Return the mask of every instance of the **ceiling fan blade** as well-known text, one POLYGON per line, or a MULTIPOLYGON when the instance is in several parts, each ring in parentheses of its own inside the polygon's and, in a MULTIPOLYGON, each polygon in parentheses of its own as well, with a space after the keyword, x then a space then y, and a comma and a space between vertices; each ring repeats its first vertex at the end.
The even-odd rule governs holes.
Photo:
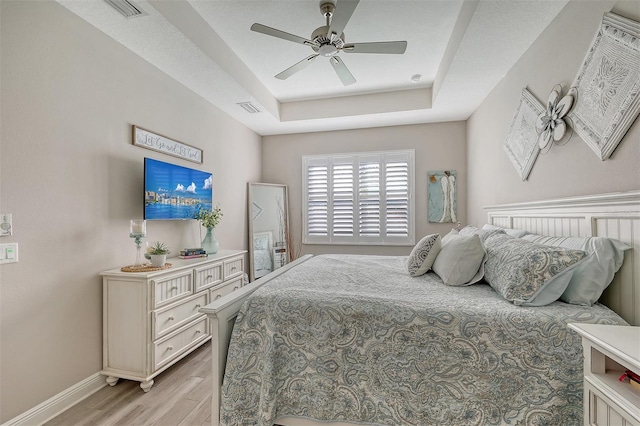
POLYGON ((320 55, 316 54, 308 57, 299 62, 283 71, 274 77, 283 80, 288 78, 299 71, 307 67, 315 58, 320 55))
POLYGON ((407 41, 389 41, 387 42, 354 43, 345 44, 341 50, 347 53, 363 53, 386 54, 401 54, 405 53, 407 46, 407 41))
POLYGON ((344 63, 336 56, 330 57, 330 62, 334 69, 336 73, 344 85, 347 86, 352 84, 356 82, 354 77, 344 63))
POLYGON ((316 45, 313 41, 279 30, 258 23, 254 23, 251 27, 251 30, 257 32, 265 34, 271 36, 306 45, 312 46, 316 45))
POLYGON ((336 5, 336 7, 332 17, 328 34, 330 38, 334 33, 336 37, 340 37, 344 30, 353 13, 359 2, 359 0, 339 0, 336 5))

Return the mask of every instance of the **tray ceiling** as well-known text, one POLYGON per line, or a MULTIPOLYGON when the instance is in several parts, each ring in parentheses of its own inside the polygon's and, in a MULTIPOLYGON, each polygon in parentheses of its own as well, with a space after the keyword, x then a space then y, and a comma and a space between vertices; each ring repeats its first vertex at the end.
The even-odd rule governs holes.
POLYGON ((56 0, 61 4, 153 65, 259 134, 264 135, 387 126, 467 119, 495 86, 566 4, 565 0, 504 0, 461 1, 457 0, 361 0, 344 30, 346 43, 404 40, 408 42, 406 53, 398 55, 339 53, 357 82, 344 87, 325 57, 319 57, 306 68, 285 80, 275 79, 275 75, 313 53, 310 47, 251 31, 251 24, 258 23, 309 39, 313 30, 326 24, 317 0, 213 0, 131 1, 144 12, 143 16, 127 19, 106 2, 99 0, 56 0), (238 104, 248 101, 261 112, 251 114, 238 104), (415 74, 422 76, 418 82, 411 81, 415 74))

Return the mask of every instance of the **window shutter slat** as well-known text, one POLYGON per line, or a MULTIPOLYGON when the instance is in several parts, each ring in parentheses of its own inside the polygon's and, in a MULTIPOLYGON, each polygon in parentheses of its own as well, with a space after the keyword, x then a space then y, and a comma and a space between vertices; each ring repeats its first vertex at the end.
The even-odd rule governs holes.
POLYGON ((333 165, 332 172, 333 223, 333 236, 353 236, 354 231, 353 226, 354 197, 353 188, 353 163, 339 163, 333 165))
POLYGON ((310 236, 324 236, 328 235, 328 202, 329 198, 328 185, 328 168, 324 165, 310 165, 307 169, 307 231, 310 236))
POLYGON ((409 162, 401 161, 394 162, 387 162, 385 170, 386 188, 387 233, 390 235, 399 236, 409 236, 409 162))
POLYGON ((380 236, 380 162, 373 159, 366 159, 359 162, 358 173, 358 179, 359 185, 358 189, 359 201, 359 231, 361 236, 380 236))

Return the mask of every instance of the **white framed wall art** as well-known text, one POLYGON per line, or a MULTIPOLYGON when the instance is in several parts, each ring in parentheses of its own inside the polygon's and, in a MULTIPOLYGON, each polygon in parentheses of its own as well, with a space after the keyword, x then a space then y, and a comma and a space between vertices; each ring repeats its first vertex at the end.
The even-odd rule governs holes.
POLYGON ((525 88, 523 88, 520 101, 503 147, 504 150, 516 169, 523 182, 527 179, 540 150, 538 143, 538 134, 536 130, 536 121, 538 117, 544 110, 544 106, 525 88))
POLYGON ((574 130, 591 148, 602 161, 608 159, 640 112, 640 23, 612 13, 605 13, 601 25, 593 41, 573 84, 577 91, 577 102, 569 116, 573 122, 574 130))

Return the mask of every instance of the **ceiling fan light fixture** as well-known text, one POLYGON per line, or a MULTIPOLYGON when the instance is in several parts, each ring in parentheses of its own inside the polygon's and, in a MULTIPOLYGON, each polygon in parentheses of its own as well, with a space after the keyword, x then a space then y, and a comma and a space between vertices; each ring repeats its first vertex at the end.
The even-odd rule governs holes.
POLYGON ((334 46, 330 44, 328 44, 321 46, 318 50, 318 52, 321 56, 326 57, 330 57, 334 56, 338 53, 338 49, 334 46))

